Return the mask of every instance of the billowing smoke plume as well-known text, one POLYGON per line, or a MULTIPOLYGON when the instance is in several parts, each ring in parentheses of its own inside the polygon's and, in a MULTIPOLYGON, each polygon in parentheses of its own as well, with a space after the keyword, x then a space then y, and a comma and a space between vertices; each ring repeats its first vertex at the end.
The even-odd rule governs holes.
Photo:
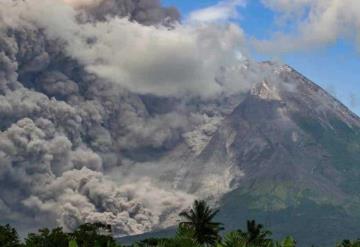
POLYGON ((178 138, 176 134, 187 121, 186 117, 179 123, 170 122, 167 127, 158 123, 163 117, 151 118, 139 97, 106 83, 83 71, 81 66, 63 54, 57 53, 62 49, 59 43, 50 43, 40 31, 7 29, 1 37, 1 79, 0 112, 1 120, 0 145, 0 201, 1 221, 14 223, 26 227, 61 224, 68 230, 72 229, 82 222, 106 221, 113 225, 118 234, 140 233, 160 224, 160 216, 165 209, 177 211, 189 204, 193 197, 179 192, 165 191, 149 182, 135 184, 131 187, 120 187, 105 177, 106 171, 121 165, 122 149, 141 148, 141 146, 161 146, 163 142, 178 138), (161 198, 156 199, 157 207, 151 208, 152 203, 138 193, 138 186, 147 186, 154 195, 161 194, 161 198))
POLYGON ((96 21, 105 21, 115 16, 122 17, 128 17, 130 21, 135 21, 144 25, 160 25, 171 26, 175 22, 179 22, 180 18, 180 15, 177 9, 173 7, 166 8, 161 5, 160 0, 121 0, 123 1, 115 0, 58 0, 65 2, 78 10, 82 10, 87 20, 96 21))
POLYGON ((122 17, 128 17, 130 21, 135 21, 144 25, 157 25, 161 24, 167 26, 172 26, 174 22, 178 22, 180 19, 180 15, 176 8, 172 7, 165 8, 160 5, 160 0, 141 0, 137 1, 133 0, 120 1, 116 0, 98 0, 96 1, 92 1, 91 0, 92 4, 86 4, 82 3, 80 6, 78 2, 85 2, 83 1, 69 1, 71 2, 81 7, 85 10, 88 17, 92 20, 103 21, 107 19, 115 16, 122 17))
MULTIPOLYGON (((111 224, 117 234, 135 234, 173 223, 175 215, 182 209, 188 206, 201 189, 194 191, 178 186, 181 173, 190 166, 173 164, 175 157, 169 151, 174 149, 189 150, 195 155, 199 153, 222 120, 224 114, 238 103, 242 91, 249 89, 253 82, 259 80, 258 71, 246 74, 241 72, 247 69, 246 63, 238 60, 242 41, 242 30, 235 25, 219 26, 186 26, 178 23, 178 12, 174 9, 162 8, 157 0, 126 1, 106 0, 93 1, 67 0, 31 0, 21 1, 5 0, 0 3, 0 184, 0 221, 14 224, 27 230, 33 227, 61 225, 68 231, 85 222, 103 221, 111 224), (170 153, 170 159, 162 158, 165 152, 170 153)), ((216 177, 224 190, 228 189, 231 178, 228 174, 216 177)))
POLYGON ((54 5, 54 0, 39 1, 29 0, 15 7, 6 6, 7 11, 3 13, 4 19, 13 26, 24 25, 39 27, 52 39, 61 39, 65 44, 64 48, 69 55, 75 58, 84 65, 87 72, 93 73, 102 79, 116 83, 133 92, 166 96, 193 94, 205 96, 213 96, 224 91, 238 90, 247 85, 237 84, 226 80, 220 84, 215 78, 220 72, 220 67, 229 67, 237 63, 242 44, 243 32, 238 26, 232 24, 225 26, 190 26, 178 25, 172 29, 162 26, 145 26, 138 23, 115 17, 104 22, 87 22, 83 23, 78 21, 78 12, 61 1, 54 5))

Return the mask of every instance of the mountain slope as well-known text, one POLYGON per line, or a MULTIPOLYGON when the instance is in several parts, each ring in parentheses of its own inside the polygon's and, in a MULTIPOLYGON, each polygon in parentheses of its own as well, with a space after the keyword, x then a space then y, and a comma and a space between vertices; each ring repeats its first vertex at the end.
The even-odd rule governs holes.
POLYGON ((359 227, 359 199, 360 187, 358 187, 360 166, 360 119, 339 102, 317 86, 289 67, 281 66, 278 70, 283 82, 275 85, 270 82, 262 82, 248 94, 246 98, 225 120, 200 157, 205 161, 216 159, 214 150, 221 150, 227 147, 222 154, 236 164, 244 174, 239 180, 237 188, 225 196, 221 202, 223 211, 220 217, 229 228, 236 228, 247 218, 256 218, 272 227, 277 235, 292 234, 302 240, 301 245, 316 244, 328 245, 337 239, 357 236, 354 227, 359 227))
MULTIPOLYGON (((210 200, 217 200, 221 210, 218 220, 225 223, 226 230, 242 228, 247 219, 255 219, 273 230, 275 237, 283 237, 290 234, 299 239, 298 246, 308 246, 314 244, 318 246, 333 246, 337 240, 347 238, 357 238, 360 225, 360 175, 360 119, 337 100, 315 84, 288 66, 270 62, 255 64, 268 73, 267 79, 259 83, 245 95, 235 95, 235 104, 226 105, 227 111, 220 113, 220 117, 211 126, 201 126, 184 135, 184 140, 161 158, 159 162, 176 162, 177 166, 169 168, 163 177, 176 187, 210 200), (188 141, 188 137, 195 140, 188 141)), ((223 106, 226 101, 219 100, 223 106)))

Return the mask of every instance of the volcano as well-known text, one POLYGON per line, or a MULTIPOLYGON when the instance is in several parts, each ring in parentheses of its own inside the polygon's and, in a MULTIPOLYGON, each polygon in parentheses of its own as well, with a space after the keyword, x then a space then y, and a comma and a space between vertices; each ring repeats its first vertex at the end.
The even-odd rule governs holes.
POLYGON ((161 7, 160 1, 116 0, 93 1, 95 5, 74 7, 57 0, 56 11, 45 11, 54 1, 19 1, 5 0, 0 5, 0 122, 0 224, 9 223, 19 229, 21 235, 38 228, 60 226, 70 232, 85 222, 101 222, 111 225, 116 236, 150 233, 176 225, 178 213, 189 206, 195 198, 204 199, 221 210, 218 220, 225 223, 226 230, 241 228, 246 219, 255 219, 273 231, 276 238, 290 234, 299 239, 299 246, 313 244, 326 246, 345 238, 355 238, 360 225, 360 119, 335 98, 291 67, 277 62, 258 62, 235 54, 242 39, 242 30, 235 25, 188 26, 180 24, 177 9, 161 7))
MULTIPOLYGON (((254 65, 260 67, 259 71, 267 71, 268 77, 257 83, 249 92, 227 98, 217 99, 217 103, 205 102, 213 112, 218 107, 223 110, 214 123, 209 122, 206 126, 201 126, 184 135, 184 140, 161 158, 161 162, 176 161, 177 166, 170 171, 165 172, 163 178, 172 181, 173 185, 210 200, 215 198, 221 210, 218 220, 224 222, 227 230, 242 229, 247 219, 255 219, 274 231, 274 237, 294 236, 299 240, 298 245, 303 246, 314 244, 322 246, 331 246, 338 240, 357 236, 360 219, 359 209, 360 119, 339 101, 314 83, 289 66, 273 62, 264 62, 254 65)), ((192 102, 189 107, 196 104, 192 102)))
POLYGON ((239 222, 244 222, 246 218, 255 218, 269 227, 282 236, 290 234, 300 239, 300 246, 312 244, 327 246, 335 243, 336 239, 356 237, 359 221, 359 198, 360 130, 360 120, 342 104, 319 87, 288 66, 281 66, 278 70, 285 84, 275 89, 266 82, 260 83, 234 110, 226 119, 204 153, 204 159, 214 159, 211 150, 220 150, 224 146, 229 147, 224 152, 223 157, 229 157, 245 174, 239 181, 238 188, 226 195, 222 201, 222 219, 231 228, 237 228, 239 222))

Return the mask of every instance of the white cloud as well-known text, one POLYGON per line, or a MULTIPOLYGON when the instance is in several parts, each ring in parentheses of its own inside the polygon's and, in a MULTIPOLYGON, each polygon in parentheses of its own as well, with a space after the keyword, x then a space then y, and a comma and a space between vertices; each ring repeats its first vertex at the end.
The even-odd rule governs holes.
MULTIPOLYGON (((117 83, 133 92, 140 93, 149 93, 157 95, 178 95, 191 94, 205 96, 212 96, 225 90, 227 85, 220 85, 215 79, 221 67, 233 65, 238 62, 238 53, 242 47, 244 38, 242 29, 235 24, 217 25, 179 25, 171 30, 165 27, 145 26, 116 17, 105 22, 79 24, 76 19, 76 11, 60 1, 54 6, 54 1, 48 0, 42 1, 28 0, 14 8, 9 7, 6 14, 10 15, 12 20, 15 16, 23 18, 18 22, 29 23, 35 23, 36 26, 43 27, 51 37, 65 40, 68 44, 66 48, 69 54, 83 63, 88 71, 92 72, 104 79, 117 83), (89 39, 97 41, 91 45, 87 43, 89 39), (11 14, 11 11, 17 11, 17 14, 11 14)), ((241 1, 235 1, 222 4, 228 7, 238 5, 241 1)), ((240 84, 237 89, 241 89, 240 84)))
POLYGON ((333 43, 342 38, 347 38, 359 44, 360 46, 360 1, 356 0, 263 0, 264 5, 277 12, 280 18, 287 23, 295 27, 291 32, 284 32, 276 33, 273 38, 268 40, 254 41, 256 48, 261 51, 273 53, 285 52, 308 49, 314 48, 333 43))
POLYGON ((229 19, 236 18, 239 16, 237 9, 238 7, 245 6, 246 2, 245 0, 230 0, 226 1, 222 1, 217 4, 203 9, 197 10, 191 13, 190 12, 189 18, 188 18, 190 22, 211 22, 228 21, 229 19))

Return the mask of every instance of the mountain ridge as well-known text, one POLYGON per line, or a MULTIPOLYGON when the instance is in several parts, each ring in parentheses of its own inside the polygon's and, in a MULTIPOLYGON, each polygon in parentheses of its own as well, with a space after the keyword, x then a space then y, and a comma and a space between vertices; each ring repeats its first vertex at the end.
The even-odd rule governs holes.
POLYGON ((212 130, 200 151, 194 151, 184 143, 180 144, 180 149, 175 148, 175 156, 169 156, 184 162, 182 174, 176 183, 188 185, 185 189, 206 198, 208 190, 221 191, 218 200, 210 195, 209 200, 215 199, 220 209, 219 221, 224 222, 228 230, 242 227, 245 220, 254 218, 274 230, 275 237, 283 237, 289 234, 300 239, 299 246, 307 246, 311 244, 330 246, 337 240, 343 238, 356 237, 356 227, 360 226, 360 216, 359 212, 360 188, 349 183, 358 181, 360 171, 360 118, 354 114, 344 105, 320 87, 289 66, 271 62, 263 62, 259 66, 269 66, 280 75, 258 83, 234 106, 233 110, 223 115, 218 121, 216 131, 212 130), (214 184, 201 184, 208 180, 213 180, 214 184), (214 175, 224 174, 219 178, 214 175))

